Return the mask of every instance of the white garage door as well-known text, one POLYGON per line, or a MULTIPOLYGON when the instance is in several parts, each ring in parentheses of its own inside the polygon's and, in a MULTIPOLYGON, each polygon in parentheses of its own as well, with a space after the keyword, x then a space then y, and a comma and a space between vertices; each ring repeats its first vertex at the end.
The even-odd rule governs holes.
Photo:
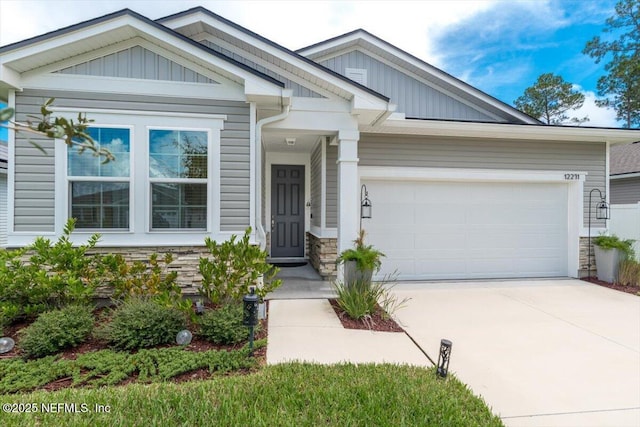
POLYGON ((567 214, 568 186, 564 184, 540 183, 406 181, 372 180, 365 180, 373 206, 372 219, 363 219, 363 227, 368 233, 368 241, 386 254, 379 277, 397 271, 399 279, 451 279, 484 278, 551 277, 568 276, 567 214))

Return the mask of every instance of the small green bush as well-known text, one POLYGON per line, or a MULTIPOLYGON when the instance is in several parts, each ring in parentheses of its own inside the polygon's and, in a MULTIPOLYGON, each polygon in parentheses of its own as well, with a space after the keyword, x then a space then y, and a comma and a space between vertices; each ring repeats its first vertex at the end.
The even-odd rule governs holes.
POLYGON ((240 302, 243 295, 248 294, 250 287, 254 287, 258 284, 258 280, 262 275, 263 281, 262 286, 256 288, 256 294, 261 298, 281 285, 281 280, 274 278, 279 269, 266 262, 267 252, 256 245, 250 243, 251 228, 249 227, 242 238, 238 240, 235 234, 229 240, 219 243, 209 238, 204 239, 210 256, 199 258, 199 271, 203 277, 200 293, 214 304, 240 302))
POLYGON ((632 259, 636 256, 633 247, 634 240, 629 239, 625 240, 620 239, 617 235, 607 235, 601 234, 593 239, 593 244, 598 246, 604 249, 618 249, 622 251, 627 259, 632 259))
POLYGON ((181 330, 186 328, 187 324, 185 314, 176 308, 164 306, 153 300, 141 298, 133 298, 124 302, 114 310, 111 320, 98 330, 96 336, 106 340, 109 344, 118 349, 129 350, 155 346, 174 342, 177 333, 181 330))
POLYGON ((361 319, 369 317, 375 313, 377 305, 382 309, 382 316, 387 318, 405 305, 409 298, 399 300, 394 294, 390 292, 394 285, 397 274, 393 273, 385 276, 382 281, 376 282, 370 282, 362 280, 356 281, 350 285, 346 285, 338 282, 333 284, 338 296, 337 301, 340 308, 350 317, 354 319, 361 319))
POLYGON ((22 331, 20 336, 19 345, 27 358, 36 358, 54 354, 64 349, 76 346, 86 340, 92 331, 94 324, 94 318, 89 308, 80 306, 69 306, 62 309, 41 314, 36 321, 22 331))
POLYGON ((209 310, 200 318, 200 335, 212 343, 225 345, 238 343, 248 338, 248 328, 242 324, 243 308, 241 304, 234 303, 224 305, 219 307, 214 310, 209 310))

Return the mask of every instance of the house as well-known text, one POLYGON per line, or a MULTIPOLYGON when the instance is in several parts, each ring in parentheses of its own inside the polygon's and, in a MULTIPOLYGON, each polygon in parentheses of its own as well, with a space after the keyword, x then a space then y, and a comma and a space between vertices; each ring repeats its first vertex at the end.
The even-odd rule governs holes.
MULTIPOLYGON (((336 254, 349 247, 361 226, 368 231, 368 241, 386 254, 380 276, 397 270, 400 280, 579 276, 586 265, 588 195, 592 188, 606 190, 609 146, 640 140, 640 133, 631 130, 548 126, 361 29, 293 52, 200 6, 154 21, 127 9, 0 48, 0 97, 16 108, 18 121, 35 112, 46 99, 55 97, 55 114, 74 116, 84 111, 93 119, 92 136, 116 155, 117 161, 108 165, 66 147, 61 141, 35 140, 50 153, 45 157, 21 135, 9 134, 8 246, 22 246, 40 235, 59 236, 68 217, 79 218, 75 237, 79 242, 99 230, 105 250, 121 252, 132 258, 167 249, 175 252, 184 271, 193 272, 206 236, 221 241, 252 227, 252 240, 266 247, 273 259, 308 260, 325 278, 336 274, 336 254), (372 206, 371 218, 361 218, 361 204, 365 196, 372 206)), ((595 229, 607 227, 604 221, 594 221, 595 229)))
POLYGON ((634 204, 640 202, 640 143, 635 144, 621 145, 611 147, 610 156, 610 198, 611 204, 634 204))

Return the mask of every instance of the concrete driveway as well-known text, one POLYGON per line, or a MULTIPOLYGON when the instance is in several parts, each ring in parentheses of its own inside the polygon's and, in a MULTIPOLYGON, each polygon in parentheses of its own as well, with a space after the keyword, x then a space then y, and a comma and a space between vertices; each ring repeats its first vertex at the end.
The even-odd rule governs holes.
POLYGON ((470 282, 452 283, 400 283, 394 289, 395 295, 412 298, 406 307, 397 311, 396 317, 414 339, 433 359, 437 359, 440 338, 447 338, 453 342, 450 370, 486 401, 508 426, 640 426, 640 297, 611 290, 581 281, 567 279, 562 280, 470 282))

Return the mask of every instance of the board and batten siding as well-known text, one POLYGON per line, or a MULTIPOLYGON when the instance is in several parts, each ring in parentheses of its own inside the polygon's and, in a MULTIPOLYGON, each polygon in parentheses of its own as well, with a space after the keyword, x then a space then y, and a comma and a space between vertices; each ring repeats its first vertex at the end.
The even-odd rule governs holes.
POLYGON ((391 102, 397 105, 397 112, 404 113, 407 118, 460 120, 497 122, 495 118, 480 111, 392 67, 358 50, 355 50, 320 62, 320 64, 338 73, 346 76, 346 68, 367 69, 367 82, 366 86, 390 98, 391 102))
POLYGON ((318 227, 321 227, 322 221, 322 210, 321 206, 322 194, 322 146, 324 142, 319 142, 311 153, 310 170, 310 176, 311 206, 310 210, 311 218, 311 225, 318 227))
POLYGON ((640 202, 640 177, 635 177, 631 178, 619 178, 610 180, 610 204, 632 204, 640 202))
POLYGON ((306 87, 303 86, 267 68, 258 64, 251 60, 235 52, 222 47, 211 41, 207 40, 204 40, 200 42, 211 49, 235 60, 275 79, 283 83, 287 89, 292 89, 293 93, 293 96, 299 97, 318 98, 324 98, 323 96, 306 87))
POLYGON ((326 228, 337 228, 338 224, 338 214, 337 216, 338 205, 337 201, 338 195, 338 169, 337 165, 338 155, 338 146, 335 146, 328 144, 326 150, 326 199, 326 228))
MULTIPOLYGON (((362 134, 358 147, 359 166, 379 166, 445 168, 523 170, 574 171, 587 172, 584 188, 584 225, 588 220, 588 203, 589 191, 594 188, 600 189, 604 195, 606 183, 606 143, 589 143, 521 140, 507 141, 434 138, 362 134)), ((604 224, 593 219, 591 225, 604 226, 604 224)), ((371 195, 372 202, 376 195, 371 195)))
POLYGON ((124 50, 59 70, 57 73, 63 74, 86 75, 108 77, 128 78, 198 83, 218 83, 213 80, 140 46, 136 46, 124 50))
MULTIPOLYGON (((227 119, 221 132, 220 161, 221 198, 220 203, 221 231, 241 231, 249 226, 250 206, 250 139, 249 108, 247 103, 235 101, 215 101, 204 99, 193 99, 96 93, 26 90, 16 94, 16 120, 24 122, 28 115, 38 115, 42 104, 51 97, 55 97, 55 106, 83 109, 95 108, 134 111, 150 111, 172 113, 226 114, 227 119)), ((54 170, 53 141, 19 134, 16 137, 15 162, 15 191, 14 228, 16 232, 54 232, 54 170), (32 145, 27 138, 45 148, 46 155, 32 145)))

